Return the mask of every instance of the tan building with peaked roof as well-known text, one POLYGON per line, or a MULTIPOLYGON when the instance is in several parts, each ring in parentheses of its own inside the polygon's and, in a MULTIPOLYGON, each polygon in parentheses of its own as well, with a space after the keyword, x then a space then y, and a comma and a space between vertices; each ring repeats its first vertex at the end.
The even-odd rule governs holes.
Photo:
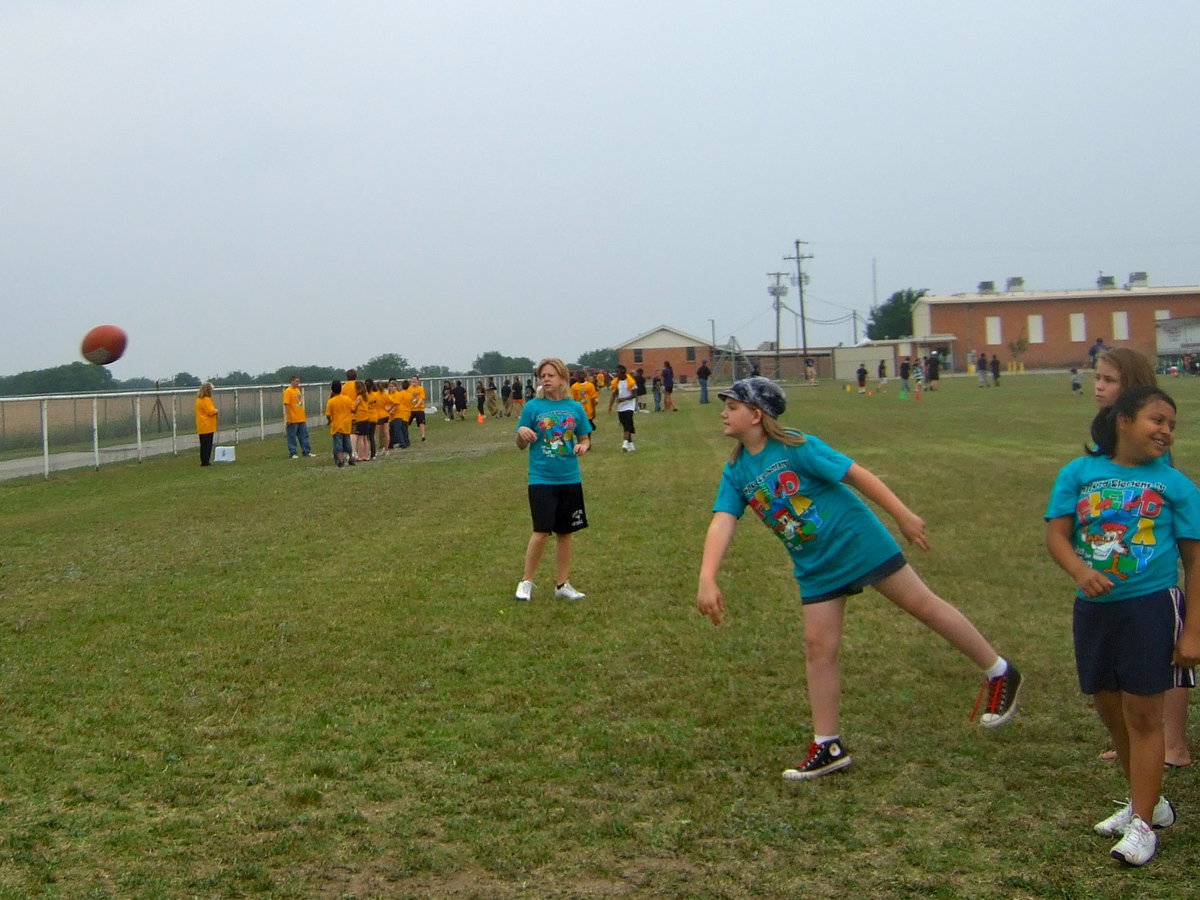
POLYGON ((941 349, 952 354, 955 361, 965 361, 972 351, 998 355, 1004 362, 1018 361, 1030 368, 1088 366, 1090 349, 1099 338, 1108 346, 1131 346, 1153 359, 1157 356, 1156 322, 1200 315, 1200 286, 1150 287, 1145 273, 1132 273, 1128 283, 1118 287, 1113 278, 1100 277, 1095 289, 1055 291, 1025 291, 1022 279, 1009 279, 1005 291, 997 291, 991 282, 981 283, 976 293, 923 297, 913 308, 914 337, 940 335, 944 343, 941 349))
POLYGON ((696 370, 704 359, 710 360, 710 366, 714 357, 713 348, 709 341, 663 324, 616 346, 617 360, 631 373, 642 367, 648 378, 661 369, 664 363, 669 361, 677 379, 693 381, 696 370))

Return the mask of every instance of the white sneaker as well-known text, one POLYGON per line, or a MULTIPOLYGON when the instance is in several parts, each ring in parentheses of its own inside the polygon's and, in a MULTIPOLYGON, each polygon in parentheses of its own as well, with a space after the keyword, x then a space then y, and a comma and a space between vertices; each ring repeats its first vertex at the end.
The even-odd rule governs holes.
POLYGON ((629 442, 628 443, 627 449, 629 452, 633 452, 637 449, 636 448, 633 442, 631 441, 629 442))
POLYGON ((517 586, 515 594, 515 599, 519 601, 528 601, 532 600, 532 595, 535 585, 532 580, 523 580, 517 586))
POLYGON ((625 440, 622 444, 622 452, 629 451, 630 445, 629 441, 625 440))
POLYGON ((587 596, 573 587, 569 581, 556 588, 555 597, 559 599, 573 600, 579 600, 583 599, 587 596))
POLYGON ((1151 827, 1138 816, 1133 816, 1125 832, 1124 837, 1109 851, 1112 857, 1133 866, 1140 866, 1150 861, 1156 853, 1157 845, 1157 837, 1151 827))
MULTIPOLYGON (((1132 805, 1128 799, 1124 801, 1115 801, 1121 808, 1110 816, 1094 825, 1095 832, 1101 836, 1112 837, 1124 834, 1127 829, 1132 817, 1132 805)), ((1151 823, 1154 828, 1162 828, 1169 827, 1175 823, 1176 815, 1172 805, 1165 797, 1160 797, 1153 810, 1151 823)))

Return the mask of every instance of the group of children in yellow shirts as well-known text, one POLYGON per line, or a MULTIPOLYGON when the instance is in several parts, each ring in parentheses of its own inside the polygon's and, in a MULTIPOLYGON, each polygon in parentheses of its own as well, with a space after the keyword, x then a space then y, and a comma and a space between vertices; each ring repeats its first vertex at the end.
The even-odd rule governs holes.
POLYGON ((358 379, 356 370, 348 369, 345 382, 334 380, 331 384, 331 395, 326 405, 325 412, 333 441, 333 458, 339 467, 373 459, 380 453, 410 447, 409 428, 414 424, 419 428, 420 440, 425 441, 425 416, 426 394, 418 376, 402 380, 392 379, 385 384, 371 379, 358 379))
MULTIPOLYGON (((402 380, 392 379, 385 383, 359 378, 355 369, 348 369, 345 381, 333 380, 325 412, 333 442, 333 458, 339 467, 373 459, 392 449, 403 449, 410 446, 409 427, 414 424, 418 427, 421 441, 426 439, 425 426, 426 392, 418 376, 402 380)), ((570 388, 571 396, 584 407, 588 419, 594 423, 599 390, 611 389, 608 373, 600 372, 589 378, 582 373, 575 373, 570 388)))

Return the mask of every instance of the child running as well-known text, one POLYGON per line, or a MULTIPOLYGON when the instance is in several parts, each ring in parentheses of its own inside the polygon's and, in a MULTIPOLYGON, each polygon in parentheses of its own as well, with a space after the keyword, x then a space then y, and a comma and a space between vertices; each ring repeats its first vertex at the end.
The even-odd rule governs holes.
POLYGON ((880 478, 813 436, 782 427, 777 420, 786 408, 786 395, 776 383, 760 376, 740 380, 722 393, 724 433, 739 442, 724 469, 705 542, 697 592, 698 611, 719 625, 726 609, 716 578, 740 517, 747 506, 785 543, 801 593, 806 647, 806 668, 815 734, 807 758, 782 773, 786 780, 807 780, 846 768, 852 759, 841 738, 839 722, 840 672, 838 659, 847 597, 870 586, 949 642, 984 672, 983 684, 972 719, 982 703, 981 725, 992 729, 1009 721, 1016 711, 1022 679, 1017 669, 996 653, 965 615, 930 589, 907 563, 894 538, 851 487, 887 511, 908 541, 928 551, 924 521, 905 506, 880 478))
POLYGON ((1121 838, 1109 851, 1113 857, 1138 867, 1155 856, 1158 841, 1152 829, 1173 825, 1175 809, 1160 795, 1165 755, 1162 725, 1166 692, 1195 674, 1189 669, 1200 660, 1200 581, 1200 489, 1165 461, 1174 440, 1176 409, 1174 401, 1156 386, 1130 388, 1098 413, 1091 426, 1095 449, 1065 466, 1057 476, 1047 508, 1047 544, 1051 557, 1077 584, 1072 625, 1080 690, 1092 696, 1099 718, 1109 732, 1128 783, 1129 795, 1119 810, 1093 827, 1099 835, 1121 838), (1184 593, 1176 588, 1178 562, 1184 568, 1184 593))
POLYGON ((555 597, 570 600, 582 600, 586 595, 575 589, 569 581, 573 533, 587 527, 587 523, 578 458, 589 450, 592 427, 582 406, 568 396, 569 375, 565 364, 558 358, 546 358, 539 362, 536 370, 542 394, 526 401, 516 431, 516 444, 519 450, 529 449, 529 480, 528 493, 533 529, 525 554, 523 574, 515 593, 517 601, 531 601, 535 585, 533 579, 550 534, 556 535, 555 571, 555 597))

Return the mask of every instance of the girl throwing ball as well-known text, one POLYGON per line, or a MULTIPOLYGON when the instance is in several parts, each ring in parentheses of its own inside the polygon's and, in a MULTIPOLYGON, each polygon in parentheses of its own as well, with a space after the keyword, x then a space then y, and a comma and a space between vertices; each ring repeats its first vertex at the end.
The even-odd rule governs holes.
POLYGON ((750 377, 722 392, 724 433, 738 442, 725 466, 704 545, 697 595, 698 611, 719 625, 726 609, 716 578, 740 517, 748 506, 776 534, 788 549, 801 594, 806 647, 806 668, 815 734, 807 757, 783 772, 785 780, 806 780, 847 768, 852 760, 840 734, 839 711, 841 680, 838 660, 847 597, 870 586, 948 641, 983 672, 983 685, 972 718, 982 705, 981 725, 991 728, 1004 724, 1015 714, 1022 675, 998 655, 963 613, 933 592, 910 567, 895 540, 855 490, 888 512, 908 541, 928 551, 925 524, 877 476, 813 436, 782 427, 777 420, 787 407, 783 389, 764 377, 750 377))

